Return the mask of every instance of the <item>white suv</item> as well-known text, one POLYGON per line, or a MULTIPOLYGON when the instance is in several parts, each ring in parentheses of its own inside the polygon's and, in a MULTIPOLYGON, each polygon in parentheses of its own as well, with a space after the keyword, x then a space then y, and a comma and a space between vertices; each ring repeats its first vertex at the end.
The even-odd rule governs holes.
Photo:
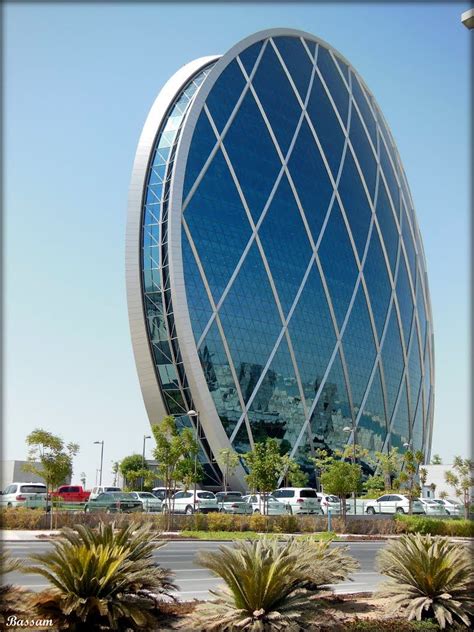
POLYGON ((120 492, 123 490, 119 487, 113 486, 97 486, 92 489, 89 499, 90 500, 92 500, 98 497, 98 495, 102 493, 115 492, 120 492))
POLYGON ((285 488, 281 488, 272 492, 271 495, 279 501, 287 505, 291 514, 321 514, 322 512, 320 505, 320 501, 315 490, 311 488, 296 488, 289 487, 285 488))
POLYGON ((170 505, 173 512, 178 513, 193 514, 195 510, 197 512, 207 513, 213 511, 219 511, 219 506, 216 497, 212 492, 197 490, 195 498, 193 490, 175 492, 173 497, 164 501, 162 507, 163 512, 167 511, 168 504, 170 505))
POLYGON ((12 507, 22 506, 36 508, 40 507, 44 508, 46 503, 47 489, 45 485, 40 483, 12 483, 6 488, 1 496, 1 506, 12 507))
MULTIPOLYGON (((386 494, 376 499, 365 503, 365 513, 370 514, 381 513, 392 514, 396 513, 405 514, 409 513, 409 500, 407 496, 399 494, 386 494)), ((412 505, 412 513, 417 514, 424 514, 424 508, 422 503, 418 500, 413 500, 412 505)))
POLYGON ((317 495, 320 500, 321 508, 323 512, 326 516, 330 508, 332 515, 341 513, 341 503, 340 499, 336 496, 318 492, 317 495))

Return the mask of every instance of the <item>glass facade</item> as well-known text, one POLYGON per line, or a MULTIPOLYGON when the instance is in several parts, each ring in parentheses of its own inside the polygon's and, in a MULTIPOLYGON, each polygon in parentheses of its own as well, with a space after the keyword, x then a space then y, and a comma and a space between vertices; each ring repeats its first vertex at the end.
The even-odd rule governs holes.
MULTIPOLYGON (((416 217, 398 152, 377 104, 354 68, 321 42, 278 31, 246 46, 221 69, 210 66, 198 74, 178 95, 157 137, 150 164, 142 217, 143 293, 149 340, 161 389, 170 412, 181 415, 192 406, 192 396, 181 357, 168 286, 174 280, 167 275, 167 185, 180 169, 184 184, 179 202, 182 224, 180 242, 188 314, 202 373, 216 411, 231 445, 240 453, 270 435, 305 466, 316 448, 338 449, 353 439, 344 427, 357 428, 356 439, 373 456, 376 451, 412 444, 429 454, 433 406, 432 328, 425 264, 416 217), (182 128, 187 125, 186 113, 201 85, 215 79, 196 116, 187 154, 173 158, 182 128)), ((203 436, 203 458, 211 465, 213 456, 203 436)))

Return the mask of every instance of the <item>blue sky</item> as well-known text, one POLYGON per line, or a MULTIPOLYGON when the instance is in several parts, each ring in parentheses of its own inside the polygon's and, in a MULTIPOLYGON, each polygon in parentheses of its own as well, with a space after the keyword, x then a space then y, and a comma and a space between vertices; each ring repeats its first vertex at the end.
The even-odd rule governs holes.
POLYGON ((4 458, 25 458, 24 437, 38 425, 80 443, 81 449, 75 464, 75 479, 85 470, 89 485, 94 483, 100 448, 92 442, 104 438, 104 480, 111 482, 111 461, 141 449, 143 434, 150 431, 135 370, 128 328, 124 272, 124 236, 128 185, 137 141, 150 106, 163 84, 180 66, 197 57, 223 52, 251 32, 280 25, 306 30, 328 41, 354 64, 376 97, 395 136, 411 188, 426 251, 434 318, 436 363, 436 400, 433 448, 448 462, 454 454, 469 454, 469 135, 469 40, 472 35, 460 24, 460 15, 469 4, 289 4, 90 4, 12 5, 5 7, 4 81, 5 249, 5 349, 4 458))

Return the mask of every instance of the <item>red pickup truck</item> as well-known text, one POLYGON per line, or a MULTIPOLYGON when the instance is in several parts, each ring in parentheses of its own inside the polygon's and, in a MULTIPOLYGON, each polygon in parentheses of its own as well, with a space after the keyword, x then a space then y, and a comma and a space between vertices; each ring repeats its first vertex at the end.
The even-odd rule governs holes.
POLYGON ((61 499, 68 502, 87 502, 90 495, 90 491, 85 491, 82 486, 63 485, 63 486, 58 487, 58 489, 51 494, 53 499, 61 499))

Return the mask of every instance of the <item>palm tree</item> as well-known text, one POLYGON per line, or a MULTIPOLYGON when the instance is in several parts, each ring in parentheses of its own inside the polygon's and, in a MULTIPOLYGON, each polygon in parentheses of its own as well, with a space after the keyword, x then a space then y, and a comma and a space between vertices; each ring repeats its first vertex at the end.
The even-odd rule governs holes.
POLYGON ((152 626, 155 621, 154 611, 159 607, 159 601, 165 597, 172 598, 170 591, 178 588, 171 582, 171 573, 155 564, 152 557, 155 547, 150 528, 146 526, 134 530, 135 526, 129 526, 114 533, 114 525, 100 524, 97 532, 81 524, 72 529, 63 529, 59 541, 53 543, 53 550, 45 553, 30 555, 35 565, 27 566, 24 570, 29 573, 37 573, 48 579, 53 588, 34 599, 33 605, 41 616, 47 616, 75 630, 93 630, 105 625, 113 630, 129 628, 136 629, 152 626))
POLYGON ((293 545, 299 558, 305 562, 301 570, 307 581, 306 588, 310 588, 315 590, 328 589, 329 585, 339 583, 350 579, 350 575, 360 567, 359 562, 352 557, 347 552, 349 547, 347 545, 334 547, 330 547, 330 541, 316 541, 310 537, 300 540, 295 540, 293 545))
POLYGON ((241 630, 247 632, 257 632, 285 630, 289 632, 301 629, 304 621, 304 615, 315 610, 315 602, 310 599, 316 593, 304 587, 307 582, 301 570, 304 565, 292 540, 282 546, 275 540, 263 538, 255 541, 239 542, 232 547, 222 546, 216 552, 200 552, 197 559, 201 565, 211 570, 228 584, 224 590, 211 591, 217 600, 199 606, 193 614, 192 628, 209 631, 222 631, 241 630))
MULTIPOLYGON (((7 620, 10 615, 15 615, 19 617, 27 612, 27 606, 22 594, 22 590, 9 584, 0 584, 0 626, 6 629, 7 620)), ((6 550, 2 549, 0 552, 0 567, 2 572, 2 576, 21 568, 22 564, 20 560, 12 557, 6 550)))
POLYGON ((435 617, 442 630, 447 624, 452 625, 454 619, 458 619, 468 626, 474 613, 474 567, 468 550, 462 545, 441 537, 417 534, 402 535, 399 540, 392 542, 377 555, 378 570, 389 578, 382 586, 379 592, 381 596, 390 598, 395 609, 402 609, 409 620, 418 620, 435 617))

